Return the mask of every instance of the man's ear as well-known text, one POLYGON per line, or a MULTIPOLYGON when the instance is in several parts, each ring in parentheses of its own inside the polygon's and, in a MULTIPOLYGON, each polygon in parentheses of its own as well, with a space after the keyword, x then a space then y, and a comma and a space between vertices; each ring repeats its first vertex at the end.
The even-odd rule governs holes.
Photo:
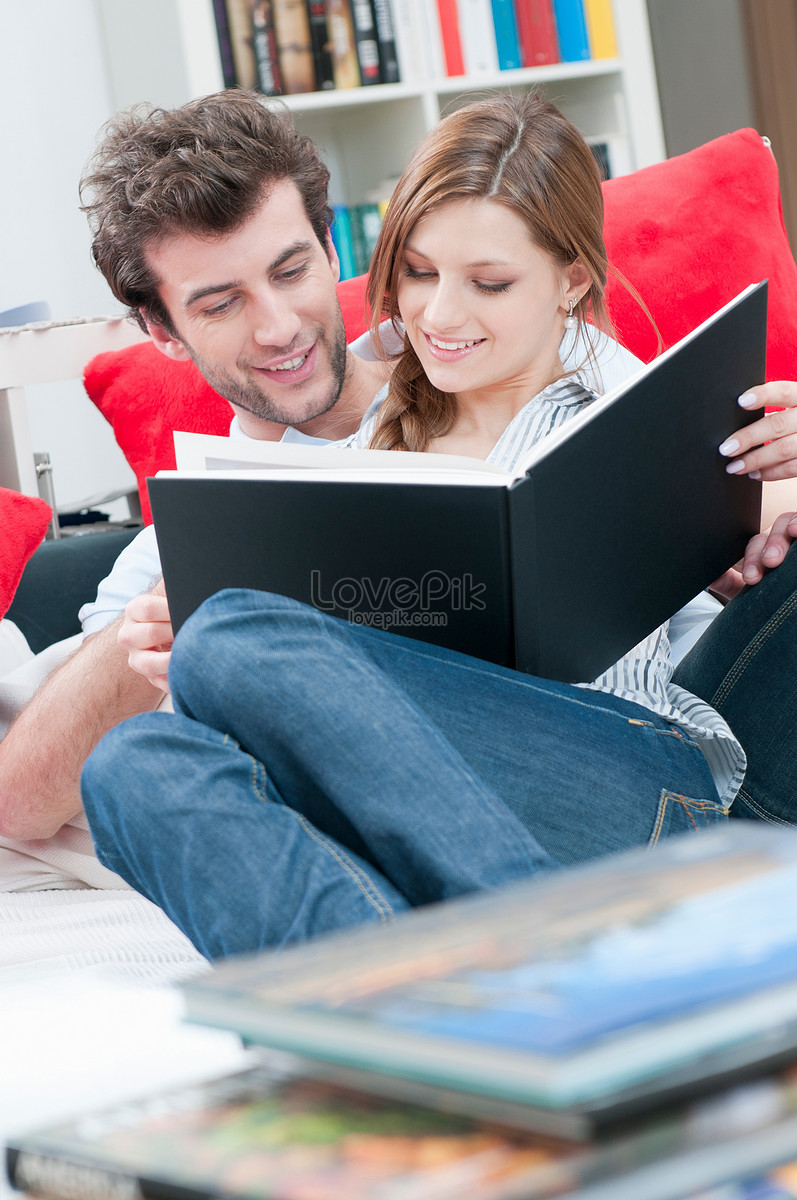
POLYGON ((341 272, 339 258, 329 229, 327 229, 326 240, 326 251, 329 259, 333 274, 336 283, 340 282, 341 272))
POLYGON ((164 326, 156 321, 150 319, 145 312, 141 312, 153 343, 165 356, 176 361, 188 361, 191 357, 188 351, 180 340, 168 332, 164 326))

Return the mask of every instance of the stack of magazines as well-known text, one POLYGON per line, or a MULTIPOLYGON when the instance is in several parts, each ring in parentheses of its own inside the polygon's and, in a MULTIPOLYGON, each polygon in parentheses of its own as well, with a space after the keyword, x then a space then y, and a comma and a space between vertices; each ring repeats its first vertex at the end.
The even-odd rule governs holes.
POLYGON ((8 1172, 14 1185, 36 1195, 331 1200, 492 1200, 569 1196, 592 1200, 679 1200, 724 1183, 723 1196, 793 1196, 794 1166, 749 1186, 744 1180, 797 1155, 797 832, 734 821, 724 828, 671 840, 652 850, 636 850, 508 888, 410 912, 390 926, 362 927, 308 945, 233 959, 183 986, 189 1020, 236 1031, 260 1049, 250 1070, 167 1095, 160 1094, 16 1139, 7 1149, 8 1172))

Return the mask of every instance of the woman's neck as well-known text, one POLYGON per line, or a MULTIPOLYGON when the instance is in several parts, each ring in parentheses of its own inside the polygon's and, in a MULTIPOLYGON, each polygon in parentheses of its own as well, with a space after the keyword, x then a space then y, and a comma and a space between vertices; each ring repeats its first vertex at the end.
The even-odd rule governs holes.
POLYGON ((560 362, 559 370, 553 369, 541 375, 538 382, 525 380, 516 384, 504 384, 495 389, 482 389, 472 392, 456 393, 456 414, 453 424, 446 434, 431 441, 428 448, 430 452, 460 454, 484 459, 488 456, 510 423, 532 398, 564 375, 560 362))

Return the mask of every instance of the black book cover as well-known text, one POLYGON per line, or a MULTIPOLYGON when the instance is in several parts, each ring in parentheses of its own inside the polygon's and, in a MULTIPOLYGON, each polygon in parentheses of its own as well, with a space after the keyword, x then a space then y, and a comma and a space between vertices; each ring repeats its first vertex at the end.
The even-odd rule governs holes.
POLYGON ((213 9, 217 35, 224 87, 228 88, 235 87, 237 82, 227 10, 225 0, 213 0, 213 9))
POLYGON ((306 0, 316 78, 316 90, 331 90, 335 88, 334 69, 326 11, 325 0, 306 0))
POLYGON ((382 83, 394 83, 400 81, 400 75, 390 0, 371 0, 377 36, 380 63, 381 79, 382 83))
POLYGON ((252 7, 253 44, 256 59, 259 89, 265 96, 279 96, 283 90, 273 12, 273 0, 254 0, 252 7))
POLYGON ((377 32, 371 0, 350 0, 355 32, 357 52, 362 85, 373 85, 382 83, 377 32))
POLYGON ((364 624, 449 647, 501 665, 569 683, 593 680, 738 560, 760 521, 760 483, 728 474, 716 447, 746 419, 735 399, 765 377, 766 284, 749 291, 616 392, 600 399, 536 448, 526 474, 514 479, 499 474, 491 487, 447 482, 445 469, 427 482, 401 483, 387 470, 384 481, 292 478, 192 476, 164 473, 148 483, 174 628, 208 596, 227 586, 255 588, 287 595, 355 624, 364 624))

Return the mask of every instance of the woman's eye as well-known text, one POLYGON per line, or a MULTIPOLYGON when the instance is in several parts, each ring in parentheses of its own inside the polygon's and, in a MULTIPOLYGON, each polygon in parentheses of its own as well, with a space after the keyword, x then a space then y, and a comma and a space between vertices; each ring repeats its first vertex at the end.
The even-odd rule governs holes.
POLYGON ((404 269, 405 275, 409 278, 419 280, 429 279, 433 277, 434 273, 430 271, 424 271, 410 267, 408 264, 404 269))
POLYGON ((511 282, 487 283, 478 281, 474 281, 477 288, 481 291, 490 294, 506 293, 511 286, 511 282))

